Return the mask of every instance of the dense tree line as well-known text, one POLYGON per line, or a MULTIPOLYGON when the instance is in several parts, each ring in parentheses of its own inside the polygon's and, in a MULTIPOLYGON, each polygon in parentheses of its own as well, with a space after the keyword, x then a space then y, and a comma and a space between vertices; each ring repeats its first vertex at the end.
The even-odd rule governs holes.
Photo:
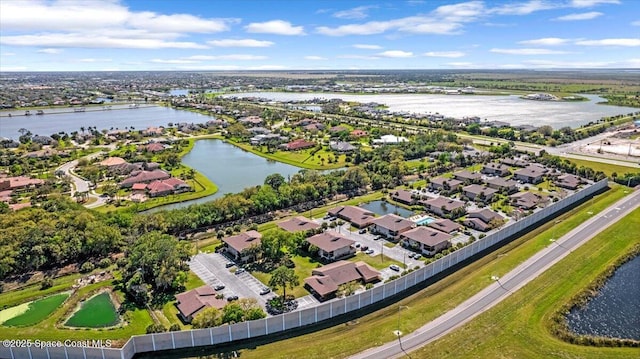
POLYGON ((124 237, 120 228, 109 225, 106 216, 85 209, 68 198, 59 196, 52 196, 38 207, 30 208, 19 211, 5 213, 0 216, 0 281, 14 274, 20 274, 35 270, 47 269, 57 267, 70 263, 82 262, 90 260, 98 261, 111 253, 121 251, 124 244, 124 237))

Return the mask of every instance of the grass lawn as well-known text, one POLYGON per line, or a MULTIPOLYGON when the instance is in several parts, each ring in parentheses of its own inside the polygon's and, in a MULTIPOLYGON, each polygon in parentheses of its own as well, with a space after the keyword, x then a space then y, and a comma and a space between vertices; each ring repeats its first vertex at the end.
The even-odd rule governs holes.
POLYGON ((113 326, 118 323, 118 315, 108 292, 104 292, 87 300, 82 304, 80 309, 72 315, 65 325, 73 327, 83 327, 96 328, 113 326))
POLYGON ((395 264, 401 266, 399 267, 404 267, 403 263, 394 260, 382 254, 376 254, 375 256, 371 256, 363 253, 359 251, 353 259, 353 261, 362 261, 374 268, 380 270, 388 268, 390 265, 395 264))
POLYGON ((623 166, 592 161, 585 160, 579 159, 574 159, 566 159, 575 164, 579 167, 582 166, 590 168, 596 171, 601 171, 610 177, 613 172, 615 172, 621 176, 626 173, 635 173, 640 172, 640 169, 632 167, 623 166))
POLYGON ((322 170, 344 168, 346 164, 345 155, 339 155, 324 149, 319 150, 315 154, 311 154, 312 149, 301 150, 297 151, 277 151, 273 153, 262 152, 258 148, 245 143, 241 143, 230 141, 226 141, 229 143, 262 157, 284 163, 303 168, 322 170), (327 162, 329 157, 335 160, 331 163, 327 162))
POLYGON ((640 353, 639 348, 602 348, 574 345, 561 341, 550 334, 549 329, 551 325, 549 318, 559 307, 591 282, 619 257, 640 242, 640 235, 630 236, 628 228, 640 228, 640 209, 637 209, 619 222, 604 231, 503 302, 451 334, 410 354, 416 358, 458 358, 463 357, 486 358, 506 357, 517 358, 569 358, 626 358, 637 357, 640 353), (475 345, 464 345, 472 342, 475 345))
POLYGON ((28 310, 23 313, 8 320, 1 324, 5 326, 29 326, 38 323, 46 318, 54 311, 69 297, 69 293, 59 293, 31 302, 28 307, 28 310))
MULTIPOLYGON (((299 285, 292 289, 287 289, 287 295, 292 295, 298 298, 310 294, 304 287, 304 279, 310 276, 313 269, 317 268, 321 263, 314 259, 297 255, 295 255, 291 257, 295 265, 294 269, 299 279, 299 285)), ((260 281, 267 286, 271 277, 271 273, 266 273, 255 271, 251 273, 260 281)), ((278 288, 278 294, 282 294, 282 289, 278 288)))
MULTIPOLYGON (((597 213, 624 196, 623 187, 611 184, 611 190, 556 218, 560 223, 551 222, 537 227, 527 234, 411 296, 378 311, 356 319, 352 325, 338 325, 315 332, 281 340, 273 343, 252 342, 250 350, 245 347, 230 348, 239 350, 243 359, 260 358, 328 358, 345 357, 370 347, 379 345, 397 339, 392 330, 398 329, 398 306, 408 306, 402 312, 402 323, 400 328, 402 332, 409 333, 454 307, 492 283, 491 275, 501 276, 521 263, 549 244, 549 239, 565 234, 591 216, 588 212, 597 213), (357 338, 357 340, 344 340, 344 338, 357 338)), ((606 349, 590 348, 582 352, 592 351, 597 352, 617 351, 621 353, 631 353, 630 349, 606 349)), ((471 349, 483 344, 476 340, 465 340, 463 344, 456 344, 471 349)), ((514 358, 520 357, 504 352, 487 357, 514 358)), ((509 345, 508 341, 497 344, 493 342, 496 351, 509 345)), ((535 346, 519 342, 528 350, 535 350, 535 346)), ((560 357, 574 358, 579 356, 568 354, 560 357)), ((559 278, 567 278, 564 273, 554 275, 559 278)), ((559 357, 556 353, 541 357, 559 357)), ((579 261, 578 265, 589 265, 589 263, 579 261)), ((550 340, 546 345, 553 345, 556 341, 550 340)), ((450 350, 462 350, 465 348, 453 348, 449 346, 450 350)), ((465 357, 484 357, 469 355, 465 357)), ((438 355, 429 355, 434 358, 438 355)))

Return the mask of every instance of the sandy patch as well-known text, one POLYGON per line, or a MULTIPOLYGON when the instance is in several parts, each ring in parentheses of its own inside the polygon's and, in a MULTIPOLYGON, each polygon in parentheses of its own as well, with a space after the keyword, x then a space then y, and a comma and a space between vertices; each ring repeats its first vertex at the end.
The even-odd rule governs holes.
POLYGON ((0 311, 0 324, 4 323, 5 322, 26 312, 29 308, 29 305, 33 302, 28 302, 12 307, 8 308, 4 310, 0 311))

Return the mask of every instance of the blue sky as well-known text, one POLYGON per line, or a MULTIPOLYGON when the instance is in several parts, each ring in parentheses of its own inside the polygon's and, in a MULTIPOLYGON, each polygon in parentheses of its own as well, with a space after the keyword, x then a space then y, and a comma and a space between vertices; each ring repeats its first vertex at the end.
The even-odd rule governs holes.
POLYGON ((195 1, 191 0, 51 1, 1 0, 0 5, 0 71, 171 70, 382 69, 403 69, 622 68, 640 68, 640 0, 585 0, 465 1, 397 0, 377 1, 237 0, 195 1))

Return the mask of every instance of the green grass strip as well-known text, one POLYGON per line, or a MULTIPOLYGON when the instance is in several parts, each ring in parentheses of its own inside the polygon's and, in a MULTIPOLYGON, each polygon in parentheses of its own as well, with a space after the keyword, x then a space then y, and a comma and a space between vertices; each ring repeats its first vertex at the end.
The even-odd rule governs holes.
POLYGON ((36 300, 29 304, 29 309, 25 312, 3 323, 4 326, 30 326, 38 323, 45 319, 65 301, 69 297, 69 293, 61 293, 36 300))

